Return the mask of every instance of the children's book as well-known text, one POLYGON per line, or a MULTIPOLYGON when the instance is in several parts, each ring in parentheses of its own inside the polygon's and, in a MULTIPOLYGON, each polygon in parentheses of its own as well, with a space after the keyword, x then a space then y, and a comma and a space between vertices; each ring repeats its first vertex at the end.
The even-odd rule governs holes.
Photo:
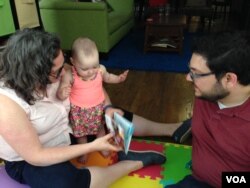
POLYGON ((161 47, 166 48, 170 47, 173 48, 177 48, 177 46, 175 42, 173 42, 175 41, 168 38, 162 38, 152 43, 151 46, 156 47, 161 47))
POLYGON ((105 119, 107 127, 109 131, 115 134, 114 141, 115 139, 116 144, 122 146, 124 149, 124 151, 127 155, 129 148, 130 144, 134 130, 134 126, 132 122, 128 121, 127 119, 115 112, 114 115, 114 117, 113 120, 110 116, 106 115, 105 114, 105 119))

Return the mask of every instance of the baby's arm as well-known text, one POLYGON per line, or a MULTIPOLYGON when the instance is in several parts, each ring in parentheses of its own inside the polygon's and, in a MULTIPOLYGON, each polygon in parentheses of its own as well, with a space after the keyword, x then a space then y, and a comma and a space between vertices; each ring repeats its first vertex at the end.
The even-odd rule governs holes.
POLYGON ((71 90, 71 86, 73 78, 72 77, 71 69, 67 69, 61 79, 57 92, 57 96, 59 99, 64 100, 69 97, 71 90))
POLYGON ((103 80, 104 82, 109 83, 119 83, 125 81, 127 77, 129 70, 124 71, 122 74, 118 75, 113 74, 108 72, 104 66, 102 65, 100 65, 101 73, 102 71, 103 80))

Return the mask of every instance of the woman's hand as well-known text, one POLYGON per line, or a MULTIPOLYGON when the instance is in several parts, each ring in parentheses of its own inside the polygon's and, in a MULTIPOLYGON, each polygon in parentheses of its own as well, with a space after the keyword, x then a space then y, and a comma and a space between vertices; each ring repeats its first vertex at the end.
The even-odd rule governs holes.
POLYGON ((100 137, 96 139, 92 142, 93 146, 93 148, 97 151, 118 151, 122 150, 122 148, 114 143, 113 139, 114 135, 111 133, 108 134, 102 137, 100 137))

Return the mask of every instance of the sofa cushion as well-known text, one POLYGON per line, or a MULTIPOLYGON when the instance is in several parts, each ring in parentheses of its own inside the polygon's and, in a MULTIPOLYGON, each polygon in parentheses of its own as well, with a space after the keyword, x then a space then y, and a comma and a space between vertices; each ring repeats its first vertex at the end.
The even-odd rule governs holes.
POLYGON ((66 50, 71 49, 72 41, 76 38, 80 36, 85 36, 90 38, 96 42, 99 52, 107 53, 133 26, 134 22, 134 8, 133 4, 134 0, 104 0, 113 8, 113 12, 108 12, 106 4, 103 2, 91 3, 93 2, 75 2, 75 0, 40 0, 39 2, 40 10, 45 30, 55 33, 62 39, 62 48, 66 50))

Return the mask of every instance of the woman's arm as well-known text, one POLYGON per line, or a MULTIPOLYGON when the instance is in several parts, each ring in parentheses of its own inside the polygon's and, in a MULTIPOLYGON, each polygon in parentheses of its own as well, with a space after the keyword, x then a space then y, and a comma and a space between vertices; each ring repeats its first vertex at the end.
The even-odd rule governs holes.
POLYGON ((64 146, 47 148, 42 146, 39 139, 35 129, 34 129, 25 112, 19 105, 12 100, 6 96, 0 94, 0 134, 4 139, 24 160, 33 165, 41 166, 45 166, 54 164, 69 160, 76 157, 93 151, 110 150, 117 151, 121 149, 119 147, 110 144, 109 140, 112 136, 111 134, 107 135, 87 144, 81 144, 69 146, 64 146))

